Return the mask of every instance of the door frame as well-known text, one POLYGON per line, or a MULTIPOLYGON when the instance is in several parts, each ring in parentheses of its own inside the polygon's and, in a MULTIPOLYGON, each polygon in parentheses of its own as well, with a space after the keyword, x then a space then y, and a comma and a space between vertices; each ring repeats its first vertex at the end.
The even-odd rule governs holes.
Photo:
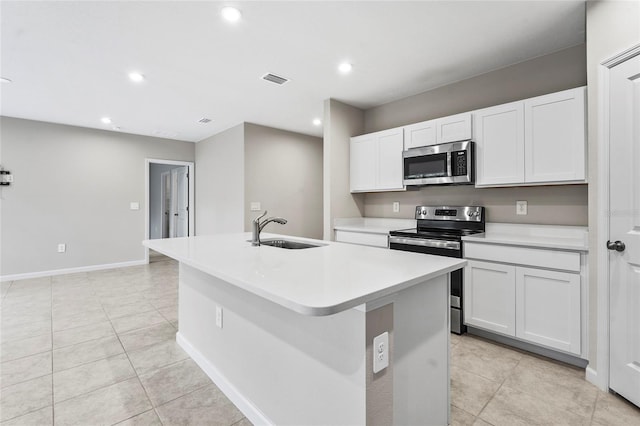
MULTIPOLYGON (((195 197, 194 172, 195 162, 172 160, 145 158, 145 162, 145 231, 144 229, 145 240, 149 240, 149 220, 150 208, 149 204, 150 192, 150 164, 160 164, 182 166, 187 166, 189 175, 188 184, 189 214, 188 218, 189 222, 188 228, 188 236, 195 236, 195 197)), ((149 249, 145 246, 145 263, 149 263, 149 249)))
POLYGON ((609 389, 610 367, 610 313, 609 250, 603 249, 609 236, 610 212, 609 195, 609 152, 610 142, 609 133, 610 127, 609 106, 610 84, 610 72, 612 68, 628 60, 640 55, 640 43, 602 62, 598 68, 598 148, 598 160, 597 203, 598 209, 596 249, 597 281, 597 350, 596 371, 589 367, 587 369, 587 379, 604 391, 609 389))

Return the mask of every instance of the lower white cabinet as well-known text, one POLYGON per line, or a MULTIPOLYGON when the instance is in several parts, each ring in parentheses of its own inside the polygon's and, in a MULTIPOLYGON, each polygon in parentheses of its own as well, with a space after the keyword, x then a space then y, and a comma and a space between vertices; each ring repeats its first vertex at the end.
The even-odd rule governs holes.
POLYGON ((533 268, 516 267, 515 273, 516 337, 579 355, 581 351, 580 304, 581 299, 580 274, 555 271, 550 271, 533 268))
POLYGON ((470 325, 508 335, 515 336, 515 266, 476 261, 469 261, 465 269, 464 290, 464 307, 465 323, 470 325))
MULTIPOLYGON (((465 324, 516 338, 521 340, 578 355, 582 355, 582 322, 583 278, 580 271, 574 271, 574 265, 568 263, 565 271, 545 269, 528 265, 529 260, 534 265, 540 264, 535 257, 530 259, 524 258, 519 261, 520 265, 516 265, 478 260, 469 260, 465 269, 464 292, 464 308, 465 324)), ((504 249, 506 253, 518 248, 485 245, 495 250, 504 249)), ((563 254, 568 252, 548 250, 538 250, 543 252, 563 254)), ((481 253, 478 249, 484 245, 478 245, 469 252, 481 253)), ((502 259, 510 259, 507 255, 502 259)))

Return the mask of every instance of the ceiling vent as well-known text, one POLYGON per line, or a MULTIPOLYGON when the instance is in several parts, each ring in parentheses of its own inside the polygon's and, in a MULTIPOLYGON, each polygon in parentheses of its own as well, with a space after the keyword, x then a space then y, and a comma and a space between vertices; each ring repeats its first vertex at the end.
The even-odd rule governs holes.
POLYGON ((205 124, 206 124, 212 121, 211 119, 204 117, 203 117, 198 120, 198 123, 205 124))
POLYGON ((282 85, 289 81, 289 79, 270 73, 268 73, 261 77, 263 79, 270 82, 280 85, 282 85))

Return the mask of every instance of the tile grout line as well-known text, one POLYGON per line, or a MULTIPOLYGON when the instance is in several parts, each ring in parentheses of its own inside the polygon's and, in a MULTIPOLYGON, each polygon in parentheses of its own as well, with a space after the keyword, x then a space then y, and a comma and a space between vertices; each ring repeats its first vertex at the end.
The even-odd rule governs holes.
POLYGON ((594 402, 589 424, 592 425, 594 421, 595 413, 598 401, 600 398, 600 391, 598 391, 596 395, 596 398, 594 402))

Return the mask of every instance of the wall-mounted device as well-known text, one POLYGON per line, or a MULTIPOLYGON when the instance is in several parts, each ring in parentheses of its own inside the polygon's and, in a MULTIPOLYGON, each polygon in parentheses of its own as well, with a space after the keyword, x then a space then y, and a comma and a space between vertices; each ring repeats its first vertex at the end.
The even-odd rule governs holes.
POLYGON ((5 170, 0 167, 0 185, 2 186, 6 186, 10 185, 13 181, 13 175, 7 170, 5 170))

